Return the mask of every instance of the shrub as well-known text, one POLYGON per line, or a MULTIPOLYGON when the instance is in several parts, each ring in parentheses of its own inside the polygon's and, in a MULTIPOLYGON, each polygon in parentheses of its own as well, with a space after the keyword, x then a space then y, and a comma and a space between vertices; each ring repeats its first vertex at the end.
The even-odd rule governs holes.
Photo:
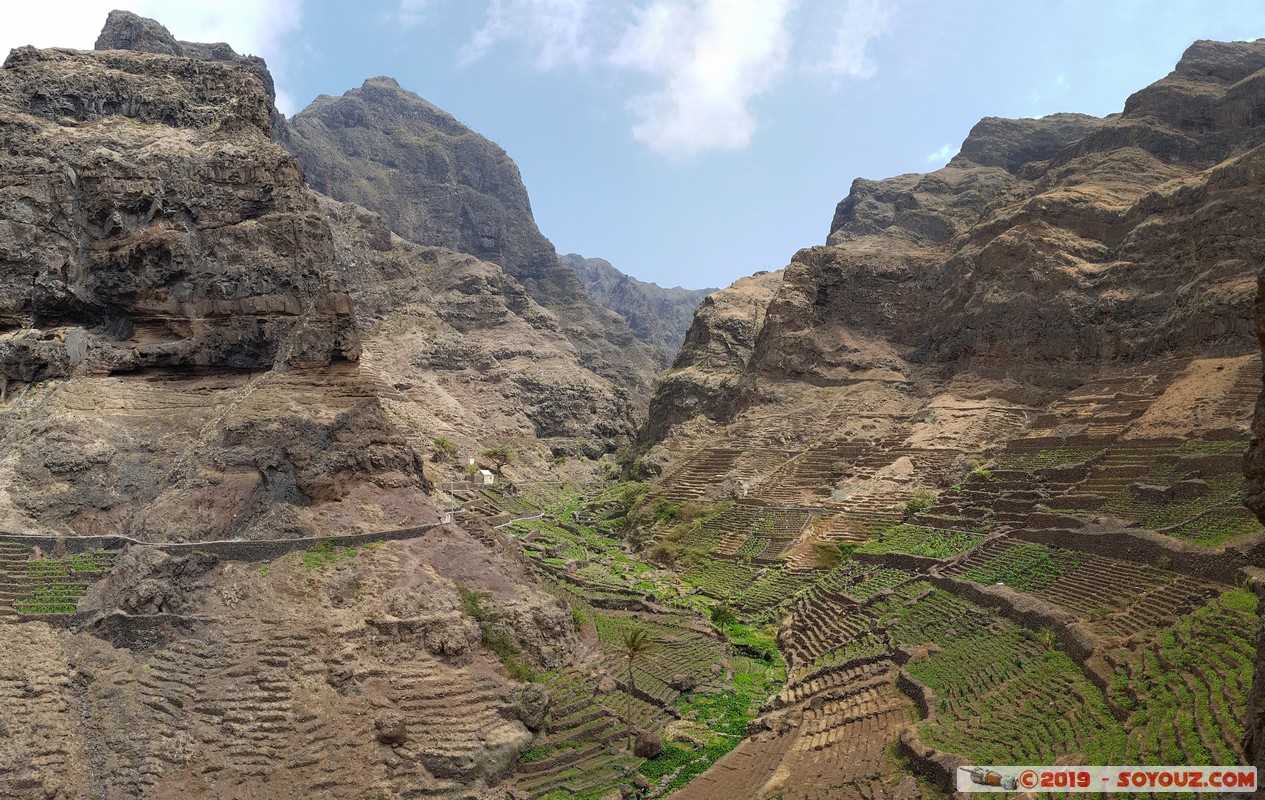
POLYGON ((433 441, 431 456, 433 462, 440 463, 445 463, 455 460, 458 454, 458 448, 455 442, 445 437, 437 437, 433 441))
POLYGON ((936 499, 936 494, 932 490, 925 488, 919 488, 906 504, 904 510, 904 517, 907 519, 915 515, 923 513, 931 508, 936 499))
POLYGON ((737 616, 735 611, 726 604, 722 603, 713 607, 710 614, 711 621, 718 627, 723 628, 737 621, 737 616))

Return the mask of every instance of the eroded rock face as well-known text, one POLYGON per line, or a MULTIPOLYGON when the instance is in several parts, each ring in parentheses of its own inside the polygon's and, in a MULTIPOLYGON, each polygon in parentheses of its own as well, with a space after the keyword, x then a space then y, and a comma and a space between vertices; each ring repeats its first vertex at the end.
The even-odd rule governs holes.
POLYGON ((201 368, 260 372, 276 366, 316 366, 357 359, 360 349, 348 296, 330 285, 332 261, 327 227, 304 190, 299 166, 269 139, 271 99, 255 73, 232 64, 113 51, 90 53, 23 48, 12 53, 0 74, 0 114, 4 114, 6 154, 0 158, 0 172, 11 177, 0 196, 0 258, 7 266, 0 278, 0 362, 7 380, 31 381, 77 374, 108 374, 154 368, 201 368))
MULTIPOLYGON (((141 24, 132 37, 155 52, 16 49, 0 71, 0 172, 8 177, 0 193, 0 376, 0 528, 126 535, 152 540, 313 535, 318 531, 379 529, 428 521, 436 516, 418 492, 424 482, 421 461, 383 411, 376 386, 356 368, 361 348, 350 297, 338 282, 330 226, 303 181, 301 168, 271 137, 272 92, 261 62, 210 46, 165 45, 161 30, 141 24), (354 498, 357 511, 325 517, 327 504, 354 498), (163 54, 174 47, 194 57, 163 54)), ((125 44, 126 17, 113 17, 102 39, 108 47, 125 44)))
POLYGON ((98 618, 117 610, 134 615, 148 615, 179 612, 186 606, 189 594, 194 592, 200 578, 216 565, 216 557, 208 555, 193 554, 176 558, 156 548, 135 546, 127 549, 106 578, 93 585, 80 603, 79 611, 95 613, 98 618))
MULTIPOLYGON (((268 797, 285 799, 396 796, 412 792, 459 800, 499 796, 495 787, 532 743, 550 708, 544 688, 511 680, 495 656, 478 646, 478 629, 464 612, 452 574, 493 595, 492 607, 553 605, 556 599, 533 586, 525 566, 456 529, 446 529, 433 541, 387 542, 312 568, 297 554, 263 565, 170 558, 150 548, 134 548, 85 603, 101 610, 106 625, 86 624, 76 633, 39 622, 0 624, 0 761, 15 797, 268 797), (339 603, 332 588, 352 572, 365 589, 339 603), (464 638, 473 625, 476 645, 456 654, 442 649, 444 641, 464 638), (158 596, 168 596, 161 609, 147 607, 158 596), (162 617, 110 614, 117 609, 162 617), (130 607, 127 598, 150 598, 130 607)), ((571 642, 562 663, 575 657, 574 625, 556 643, 571 642)), ((530 623, 516 622, 524 638, 554 636, 556 631, 528 631, 530 623)))
POLYGON ((769 304, 781 286, 783 274, 779 271, 741 279, 728 288, 710 294, 701 303, 672 368, 662 376, 652 400, 645 435, 652 439, 659 439, 674 425, 699 416, 722 422, 731 418, 735 411, 739 385, 754 350, 757 335, 767 315, 769 304))
POLYGON ((411 242, 463 252, 502 268, 532 299, 564 321, 560 329, 577 351, 585 367, 627 391, 643 407, 661 363, 651 347, 640 342, 621 318, 590 300, 576 275, 560 262, 551 243, 536 228, 528 197, 515 164, 498 145, 468 129, 454 118, 387 78, 375 78, 337 98, 322 96, 288 122, 281 138, 302 164, 311 187, 340 201, 351 202, 383 215, 390 229, 411 242))
POLYGON ((561 256, 562 262, 574 271, 593 300, 623 317, 639 340, 655 347, 661 352, 665 364, 672 362, 680 348, 699 303, 716 288, 692 289, 678 287, 664 288, 652 283, 643 282, 621 272, 603 258, 587 258, 573 253, 561 256))
POLYGON ((560 453, 598 456, 632 437, 635 429, 631 396, 594 371, 566 334, 569 320, 537 303, 520 284, 497 265, 440 247, 422 247, 393 234, 380 216, 355 205, 321 198, 320 202, 333 230, 338 271, 352 296, 362 326, 367 368, 380 371, 392 387, 392 410, 411 419, 419 430, 443 431, 468 452, 508 439, 538 439, 560 453))
MULTIPOLYGON (((918 392, 931 383, 966 374, 1053 388, 1073 384, 1103 363, 1135 361, 1169 353, 1241 352, 1251 345, 1250 307, 1255 293, 1254 253, 1261 252, 1261 169, 1265 131, 1259 110, 1265 97, 1265 40, 1251 43, 1196 42, 1169 76, 1130 97, 1123 113, 1100 120, 1080 115, 1056 115, 1038 120, 985 119, 976 126, 951 164, 929 175, 904 175, 880 181, 858 180, 836 210, 827 244, 797 252, 768 305, 738 392, 722 404, 708 385, 685 391, 669 378, 658 391, 674 395, 674 405, 721 421, 757 404, 799 403, 808 388, 850 387, 869 382, 878 391, 918 392)), ((691 334, 678 361, 693 362, 697 338, 691 334)), ((695 324, 707 324, 704 307, 695 324)))

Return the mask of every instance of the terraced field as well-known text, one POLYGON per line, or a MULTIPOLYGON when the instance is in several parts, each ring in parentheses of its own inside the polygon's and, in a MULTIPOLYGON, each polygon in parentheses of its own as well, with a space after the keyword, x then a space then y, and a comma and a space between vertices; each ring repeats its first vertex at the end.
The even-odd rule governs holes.
POLYGON ((1030 632, 1003 621, 996 621, 986 635, 967 635, 948 642, 942 649, 909 666, 909 674, 929 687, 935 695, 935 717, 919 726, 920 738, 934 747, 965 756, 977 763, 1002 764, 1007 763, 1046 764, 1076 753, 1091 764, 1118 764, 1124 748, 1124 730, 1111 713, 1102 694, 1067 655, 1043 645, 1030 632))
MULTIPOLYGON (((776 654, 770 639, 739 623, 730 624, 725 637, 701 616, 720 597, 735 596, 745 588, 771 596, 812 578, 787 573, 781 566, 742 565, 713 558, 699 560, 688 577, 711 588, 711 595, 698 593, 698 586, 625 553, 613 531, 625 509, 626 488, 587 499, 563 493, 536 519, 526 519, 508 526, 545 582, 573 608, 582 630, 591 631, 593 656, 583 664, 546 675, 542 679, 553 700, 552 722, 544 737, 524 756, 513 777, 517 788, 531 797, 599 799, 629 781, 638 769, 656 782, 655 796, 662 796, 703 771, 735 746, 755 710, 784 677, 775 655, 766 660, 746 658, 736 651, 776 654), (688 741, 703 742, 702 748, 672 743, 661 757, 646 762, 627 751, 629 731, 657 731, 687 716, 688 741), (640 630, 650 639, 651 648, 633 661, 631 686, 621 645, 631 631, 640 630)), ((791 519, 790 525, 800 525, 806 516, 738 512, 729 518, 751 526, 767 519, 791 519)), ((728 511, 732 506, 720 506, 711 515, 728 511)), ((706 524, 708 514, 694 520, 706 524)))
MULTIPOLYGON (((1211 757, 1238 764, 1242 721, 1229 708, 1243 708, 1253 645, 1245 595, 1173 571, 1163 558, 1147 564, 1027 541, 1010 532, 1034 527, 1047 540, 1090 523, 1132 525, 1207 547, 1261 534, 1262 528, 1240 505, 1239 459, 1245 442, 1222 431, 1186 438, 1138 435, 1155 423, 1151 410, 1188 371, 1190 361, 1177 359, 1096 378, 1039 413, 1018 414, 998 444, 962 460, 955 451, 910 448, 898 439, 825 442, 765 463, 760 474, 743 475, 740 456, 729 475, 753 480, 753 500, 810 515, 800 536, 784 552, 796 580, 773 592, 751 590, 775 573, 756 570, 765 543, 722 514, 678 540, 699 555, 680 567, 687 583, 745 613, 783 622, 777 641, 788 664, 788 683, 765 707, 773 726, 751 737, 679 797, 885 797, 901 775, 867 767, 836 783, 813 771, 826 757, 795 767, 812 778, 786 782, 797 752, 824 753, 832 744, 829 731, 848 727, 845 695, 874 703, 895 673, 892 659, 911 659, 905 669, 933 691, 931 716, 918 725, 924 743, 977 761, 1038 763, 1068 757, 1079 763, 1211 757), (1084 669, 1058 648, 1056 631, 1026 629, 945 589, 938 574, 987 586, 1001 584, 1068 612, 1097 637, 1099 651, 1121 676, 1106 695, 1089 680, 1084 669), (935 563, 936 589, 909 565, 935 563), (902 455, 910 459, 897 481, 883 478, 902 455), (1195 670, 1195 641, 1215 642, 1195 670), (917 496, 917 487, 931 487, 929 503, 917 496), (1178 727, 1165 741, 1162 719, 1178 727)), ((1256 382, 1251 368, 1222 400, 1227 418, 1247 419, 1256 382)), ((890 743, 904 724, 878 725, 890 743)))
POLYGON ((117 561, 118 553, 100 550, 57 557, 32 558, 32 548, 26 544, 0 542, 0 621, 17 619, 17 615, 62 615, 74 613, 78 603, 90 585, 105 576, 117 561))
POLYGON ((1142 640, 1134 648, 1109 651, 1108 658, 1118 671, 1108 693, 1111 699, 1129 712, 1124 756, 1128 763, 1166 763, 1227 764, 1244 763, 1242 739, 1255 653, 1256 597, 1240 590, 1229 590, 1187 615, 1152 639, 1142 640))

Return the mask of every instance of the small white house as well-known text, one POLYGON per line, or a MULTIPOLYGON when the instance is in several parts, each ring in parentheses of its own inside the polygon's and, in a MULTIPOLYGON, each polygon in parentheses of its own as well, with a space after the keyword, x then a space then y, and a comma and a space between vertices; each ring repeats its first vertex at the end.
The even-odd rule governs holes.
POLYGON ((484 485, 493 485, 495 482, 495 474, 489 470, 481 469, 478 473, 477 479, 484 485))

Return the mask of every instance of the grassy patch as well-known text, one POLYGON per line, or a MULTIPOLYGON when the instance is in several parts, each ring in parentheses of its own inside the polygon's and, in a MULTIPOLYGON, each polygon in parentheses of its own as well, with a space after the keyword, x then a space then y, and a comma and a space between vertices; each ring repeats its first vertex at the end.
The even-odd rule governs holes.
POLYGON ((900 524, 887 529, 859 548, 859 552, 877 554, 892 552, 942 559, 951 557, 967 550, 980 540, 980 536, 960 531, 949 531, 923 526, 900 524))
POLYGON ((333 538, 324 540, 318 547, 303 551, 303 563, 306 569, 310 571, 337 564, 341 560, 347 560, 354 559, 357 555, 357 550, 351 547, 338 549, 333 538))
POLYGON ((1086 554, 1074 551, 1048 548, 1037 544, 1022 543, 1006 549, 986 563, 963 573, 960 577, 983 584, 1002 583, 1016 590, 1028 592, 1043 588, 1077 567, 1090 557, 1086 554))

